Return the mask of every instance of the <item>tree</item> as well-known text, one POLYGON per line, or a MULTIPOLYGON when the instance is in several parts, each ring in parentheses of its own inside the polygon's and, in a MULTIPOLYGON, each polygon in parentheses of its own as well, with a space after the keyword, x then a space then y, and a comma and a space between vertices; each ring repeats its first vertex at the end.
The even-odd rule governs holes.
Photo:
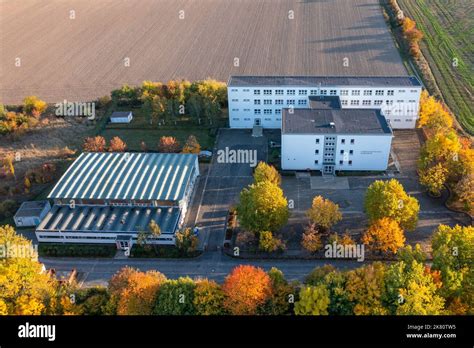
POLYGON ((283 242, 279 239, 274 236, 273 235, 271 231, 263 231, 259 233, 259 249, 262 251, 269 252, 273 252, 279 250, 284 250, 285 246, 283 242))
POLYGON ((451 227, 444 225, 440 225, 434 232, 432 238, 432 243, 433 269, 441 271, 442 285, 441 292, 448 300, 452 298, 461 296, 465 279, 468 277, 469 272, 472 272, 472 261, 474 258, 474 227, 470 226, 464 227, 458 225, 451 227))
POLYGON ((259 313, 266 315, 289 315, 294 313, 294 304, 298 295, 295 283, 290 283, 286 280, 282 271, 274 267, 272 267, 268 273, 271 280, 272 294, 263 306, 259 307, 259 313))
POLYGON ((383 304, 382 299, 383 295, 385 270, 384 264, 379 262, 375 262, 364 267, 353 270, 347 272, 347 280, 346 285, 347 297, 353 304, 353 310, 355 315, 382 315, 387 314, 387 311, 383 304))
POLYGON ((388 181, 377 180, 368 187, 364 202, 365 210, 371 223, 384 217, 388 217, 398 222, 401 228, 405 230, 411 230, 415 229, 418 220, 419 206, 418 202, 415 198, 408 195, 401 184, 395 178, 388 181))
POLYGON ((313 198, 312 206, 306 213, 309 219, 314 223, 320 228, 324 230, 328 229, 342 219, 342 215, 339 210, 339 206, 328 199, 325 199, 321 196, 317 196, 313 198))
POLYGON ((345 272, 341 272, 331 265, 325 265, 325 266, 316 268, 306 277, 305 282, 309 286, 325 285, 329 291, 330 303, 328 309, 329 315, 352 315, 354 304, 349 299, 348 293, 346 290, 347 276, 345 272))
POLYGON ((175 280, 168 280, 162 284, 156 296, 155 304, 153 314, 158 315, 195 315, 194 300, 194 293, 196 286, 195 282, 190 277, 181 277, 175 280))
POLYGON ((418 127, 424 127, 436 133, 436 132, 446 130, 451 128, 453 124, 453 119, 449 112, 445 109, 443 105, 432 96, 430 96, 426 90, 423 90, 421 94, 420 101, 420 107, 419 114, 418 127))
POLYGON ((155 295, 160 286, 166 281, 166 277, 159 272, 153 271, 141 272, 133 268, 125 267, 113 276, 109 282, 109 291, 111 295, 111 299, 115 304, 117 315, 151 315, 155 304, 155 295))
POLYGON ((3 168, 5 173, 10 175, 13 177, 15 177, 15 170, 13 162, 14 158, 13 155, 9 154, 3 158, 3 168))
POLYGON ((164 136, 160 138, 160 143, 159 141, 158 149, 160 152, 167 153, 177 153, 180 151, 180 147, 179 143, 176 139, 176 138, 169 136, 164 136))
POLYGON ((289 212, 286 199, 283 195, 283 192, 280 187, 268 181, 263 181, 251 185, 247 188, 244 188, 240 194, 240 201, 237 207, 238 216, 241 226, 246 229, 255 233, 262 231, 276 231, 288 222, 289 212))
POLYGON ((384 283, 385 290, 384 301, 391 314, 406 315, 435 315, 442 314, 444 304, 444 300, 436 292, 438 288, 434 281, 431 273, 425 268, 423 264, 413 260, 411 264, 408 264, 403 261, 390 265, 387 270, 384 283))
POLYGON ((195 94, 194 94, 189 97, 189 98, 186 104, 186 108, 188 112, 188 113, 195 122, 199 125, 201 124, 201 117, 203 110, 203 104, 202 99, 199 95, 195 94))
POLYGON ((459 156, 462 146, 459 138, 454 130, 448 130, 450 131, 440 132, 429 138, 422 147, 420 153, 420 157, 418 165, 420 171, 438 163, 442 163, 450 170, 454 162, 459 162, 459 156))
POLYGON ((83 150, 86 152, 105 152, 106 148, 106 140, 101 136, 98 136, 94 137, 87 137, 84 142, 83 146, 83 150))
POLYGON ((431 167, 424 169, 419 172, 420 181, 421 185, 425 186, 431 194, 436 196, 440 196, 444 185, 447 179, 448 171, 441 162, 431 167))
POLYGON ((42 266, 37 260, 37 255, 30 241, 17 233, 11 225, 0 226, 0 244, 2 248, 0 252, 2 259, 0 263, 0 313, 12 315, 31 315, 54 314, 54 304, 57 294, 58 285, 47 273, 43 271, 42 266))
POLYGON ((109 152, 123 152, 125 151, 127 147, 126 143, 122 141, 119 137, 115 136, 110 141, 109 152))
POLYGON ((103 315, 107 314, 106 311, 107 304, 110 299, 108 293, 107 288, 101 287, 93 287, 79 290, 76 297, 76 302, 78 307, 78 314, 83 315, 103 315))
POLYGON ((176 232, 175 236, 176 240, 176 246, 182 255, 189 255, 194 253, 197 249, 199 242, 198 237, 194 234, 190 228, 186 228, 186 229, 176 232))
POLYGON ((280 185, 281 183, 281 179, 280 175, 276 169, 272 166, 264 162, 259 162, 255 170, 253 175, 254 179, 255 184, 256 183, 264 181, 269 181, 273 183, 273 184, 280 185))
POLYGON ((365 233, 362 238, 363 243, 369 246, 370 249, 375 251, 397 253, 398 249, 404 246, 405 240, 404 234, 398 223, 394 220, 390 218, 382 218, 373 222, 365 233))
POLYGON ((194 135, 190 135, 187 140, 183 148, 182 152, 184 153, 199 154, 201 150, 200 144, 199 143, 194 135))
POLYGON ((38 97, 34 96, 27 96, 23 101, 23 108, 24 112, 37 118, 46 110, 47 106, 46 102, 42 101, 38 97))
POLYGON ((315 224, 311 223, 306 227, 304 232, 302 236, 301 245, 304 249, 312 253, 314 253, 318 251, 322 248, 323 244, 322 243, 321 236, 318 231, 315 224))
POLYGON ((223 306, 225 295, 219 284, 213 281, 207 279, 203 279, 196 282, 196 286, 194 292, 194 298, 193 302, 195 309, 197 315, 221 315, 226 313, 223 306))
POLYGON ((224 306, 232 315, 251 315, 257 313, 257 308, 265 303, 270 297, 272 293, 270 277, 260 268, 249 265, 240 265, 233 269, 231 273, 226 277, 222 288, 226 296, 224 302, 224 306))
POLYGON ((455 185, 454 190, 459 201, 465 205, 466 210, 470 210, 473 206, 474 202, 474 174, 470 174, 463 176, 461 180, 455 185))
POLYGON ((317 286, 307 286, 301 289, 299 296, 299 301, 295 305, 294 310, 296 315, 328 315, 328 307, 330 303, 329 292, 325 285, 319 285, 317 286))

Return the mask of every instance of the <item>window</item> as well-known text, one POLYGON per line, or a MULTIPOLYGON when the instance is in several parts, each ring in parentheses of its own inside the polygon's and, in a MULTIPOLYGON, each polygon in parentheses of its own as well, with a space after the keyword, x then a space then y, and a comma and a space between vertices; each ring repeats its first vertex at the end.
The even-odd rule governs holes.
POLYGON ((372 96, 372 90, 364 90, 364 91, 363 95, 366 96, 372 96))
POLYGON ((341 144, 345 144, 345 139, 341 139, 341 144))
POLYGON ((339 163, 341 166, 343 164, 343 160, 340 160, 339 163))
POLYGON ((418 90, 410 90, 411 93, 418 93, 418 90))
POLYGON ((250 118, 244 118, 244 121, 250 121, 250 118))
POLYGON ((238 102, 238 99, 232 99, 232 102, 238 102))
POLYGON ((347 96, 348 94, 348 90, 341 90, 340 93, 341 96, 347 96))
POLYGON ((237 118, 234 118, 231 120, 235 121, 239 121, 241 119, 237 118))
POLYGON ((287 90, 287 95, 295 95, 295 90, 287 90))
POLYGON ((251 100, 249 99, 244 99, 243 101, 245 102, 249 102, 251 100))
POLYGON ((383 101, 384 100, 375 100, 374 103, 374 105, 382 105, 383 101))
POLYGON ((348 101, 346 100, 341 100, 341 105, 346 106, 348 105, 348 101))
POLYGON ((350 142, 350 144, 354 144, 355 143, 355 139, 351 139, 350 142))
POLYGON ((264 109, 264 113, 265 115, 269 115, 272 114, 272 109, 264 109))
POLYGON ((243 89, 243 92, 249 92, 251 90, 247 89, 243 89))
POLYGON ((353 155, 353 150, 350 150, 349 153, 351 155, 353 155))
POLYGON ((307 101, 305 100, 298 100, 298 105, 306 105, 307 103, 307 101))
POLYGON ((281 121, 281 118, 276 118, 276 121, 281 121))
POLYGON ((352 165, 352 160, 349 160, 348 163, 350 165, 352 165))
POLYGON ((272 91, 267 89, 263 91, 264 93, 262 94, 267 95, 272 95, 272 91))
POLYGON ((337 91, 335 90, 330 90, 330 95, 333 96, 337 95, 337 91))
POLYGON ((387 93, 388 96, 393 96, 394 94, 394 90, 388 90, 387 93))
POLYGON ((318 137, 316 140, 316 144, 319 144, 320 143, 320 139, 318 137))
POLYGON ((232 92, 237 92, 239 90, 235 89, 231 89, 232 92))
POLYGON ((321 90, 321 95, 327 95, 327 90, 321 90))
POLYGON ((359 100, 351 100, 351 105, 355 106, 353 105, 359 105, 359 100))
POLYGON ((280 113, 281 115, 281 109, 276 109, 275 112, 275 114, 279 115, 280 113))
POLYGON ((300 95, 307 95, 307 90, 299 90, 298 93, 300 95))
POLYGON ((255 109, 254 112, 255 115, 260 115, 261 114, 261 110, 259 109, 255 109))
POLYGON ((352 90, 352 91, 351 95, 354 96, 359 96, 360 94, 360 90, 352 90))
POLYGON ((376 96, 383 96, 384 95, 384 91, 382 90, 376 90, 375 93, 376 96))
POLYGON ((370 106, 371 104, 371 100, 363 100, 362 106, 363 105, 370 106))
POLYGON ((260 90, 254 90, 254 95, 260 95, 260 90))
POLYGON ((401 93, 405 93, 405 90, 400 90, 397 92, 401 93))
POLYGON ((414 120, 412 119, 407 119, 404 121, 408 122, 412 122, 414 120))
POLYGON ((295 100, 287 100, 287 105, 295 105, 295 100))
POLYGON ((316 149, 315 152, 315 154, 319 154, 319 149, 316 149))
POLYGON ((264 101, 264 105, 272 105, 272 100, 270 99, 265 99, 264 101))
POLYGON ((267 121, 271 121, 271 118, 266 118, 263 120, 267 121))
POLYGON ((283 100, 279 99, 275 100, 275 105, 283 105, 283 100))
POLYGON ((317 90, 310 90, 310 95, 314 96, 317 95, 317 90))
POLYGON ((257 99, 254 100, 254 105, 260 105, 261 104, 261 100, 257 99))
POLYGON ((386 100, 386 105, 393 105, 393 100, 386 100))
POLYGON ((232 110, 233 112, 237 112, 240 110, 237 108, 233 108, 232 110))
POLYGON ((249 112, 251 110, 247 108, 243 110, 246 112, 249 112))
POLYGON ((278 95, 283 95, 284 93, 284 91, 280 89, 276 89, 278 90, 275 90, 275 94, 278 95))
POLYGON ((320 162, 317 160, 315 160, 314 163, 317 164, 320 162))
POLYGON ((397 100, 397 103, 404 103, 404 101, 402 100, 397 100))
POLYGON ((344 154, 344 150, 340 150, 340 154, 344 154))

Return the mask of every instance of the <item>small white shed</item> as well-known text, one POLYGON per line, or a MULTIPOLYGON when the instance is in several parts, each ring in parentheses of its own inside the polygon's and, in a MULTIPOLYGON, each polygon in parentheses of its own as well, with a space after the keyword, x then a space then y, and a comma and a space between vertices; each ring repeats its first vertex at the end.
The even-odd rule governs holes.
POLYGON ((51 208, 49 201, 28 201, 22 203, 20 207, 14 216, 14 222, 17 227, 26 227, 37 226, 48 212, 51 208))
POLYGON ((111 116, 110 117, 110 122, 113 123, 130 123, 133 118, 133 113, 130 111, 122 111, 118 112, 113 112, 111 116))

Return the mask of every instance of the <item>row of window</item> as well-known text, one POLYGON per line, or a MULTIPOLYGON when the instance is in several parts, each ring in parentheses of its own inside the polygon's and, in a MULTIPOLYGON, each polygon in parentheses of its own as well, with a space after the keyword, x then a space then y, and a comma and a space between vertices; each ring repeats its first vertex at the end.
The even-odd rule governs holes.
MULTIPOLYGON (((335 137, 329 137, 327 138, 326 139, 325 146, 334 146, 335 137)), ((345 144, 346 143, 346 139, 344 138, 341 139, 341 144, 345 144)), ((350 139, 350 144, 355 144, 355 139, 350 139)), ((320 143, 320 139, 318 138, 315 139, 316 143, 317 144, 319 144, 320 143)))
MULTIPOLYGON (((275 118, 274 120, 270 118, 264 118, 265 121, 281 121, 281 118, 275 118)), ((252 121, 252 119, 250 118, 243 118, 244 121, 252 121)), ((233 121, 238 121, 236 122, 240 121, 240 118, 232 118, 233 121)))
MULTIPOLYGON (((347 165, 352 165, 353 163, 352 159, 351 161, 350 159, 347 163, 349 164, 347 165)), ((314 160, 315 165, 316 164, 319 164, 319 160, 314 160)), ((343 163, 343 160, 340 160, 339 163, 341 165, 343 165, 344 161, 343 163)))
MULTIPOLYGON (((350 95, 355 96, 360 96, 362 91, 362 95, 367 96, 373 96, 371 95, 382 96, 386 95, 389 96, 395 96, 395 90, 388 90, 386 91, 382 89, 374 90, 356 90, 340 89, 340 96, 348 96, 350 91, 350 95)), ((286 95, 308 95, 308 90, 310 95, 330 95, 334 96, 338 95, 336 89, 301 89, 297 90, 293 89, 286 89, 286 95)), ((281 89, 277 89, 273 91, 272 89, 263 89, 263 95, 285 95, 285 90, 281 89)), ((254 95, 262 95, 262 90, 258 89, 254 89, 254 95)), ((398 90, 398 93, 405 93, 407 90, 398 90)), ((410 93, 418 93, 418 90, 410 90, 410 93)), ((238 92, 238 89, 231 89, 232 92, 238 92)), ((249 92, 249 89, 244 89, 243 92, 249 92)))
MULTIPOLYGON (((270 99, 266 99, 262 101, 264 105, 272 105, 273 101, 270 99)), ((305 99, 300 99, 302 100, 298 100, 297 104, 300 105, 307 105, 307 100, 305 99)), ((287 106, 288 105, 296 105, 296 101, 291 99, 290 99, 286 101, 287 106)), ((282 99, 278 99, 276 100, 275 101, 275 105, 282 105, 284 104, 284 100, 282 99)), ((254 101, 254 105, 261 105, 261 100, 259 99, 255 99, 254 101)))

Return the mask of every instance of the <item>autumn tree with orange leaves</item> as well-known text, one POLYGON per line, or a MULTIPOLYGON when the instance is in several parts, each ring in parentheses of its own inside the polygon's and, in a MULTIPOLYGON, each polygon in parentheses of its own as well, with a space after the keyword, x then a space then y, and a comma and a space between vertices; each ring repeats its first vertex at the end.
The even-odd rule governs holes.
POLYGON ((160 152, 167 153, 178 153, 180 150, 180 145, 178 141, 174 137, 170 136, 165 136, 161 137, 158 145, 158 149, 160 152))
POLYGON ((105 152, 106 150, 106 141, 104 137, 100 136, 95 136, 97 137, 87 137, 84 142, 83 146, 83 150, 86 152, 105 152))
POLYGON ((264 304, 270 297, 272 293, 271 279, 263 269, 248 265, 240 265, 232 270, 232 271, 226 278, 222 287, 226 297, 224 300, 224 306, 231 314, 238 315, 252 315, 256 314, 258 307, 264 304))
POLYGON ((111 295, 111 301, 115 307, 117 315, 151 315, 154 307, 156 294, 161 284, 165 282, 166 278, 164 275, 156 271, 141 272, 135 269, 126 266, 111 278, 108 289, 111 295))
POLYGON ((121 140, 117 135, 110 140, 109 151, 110 152, 123 152, 126 150, 127 146, 125 142, 121 140))

